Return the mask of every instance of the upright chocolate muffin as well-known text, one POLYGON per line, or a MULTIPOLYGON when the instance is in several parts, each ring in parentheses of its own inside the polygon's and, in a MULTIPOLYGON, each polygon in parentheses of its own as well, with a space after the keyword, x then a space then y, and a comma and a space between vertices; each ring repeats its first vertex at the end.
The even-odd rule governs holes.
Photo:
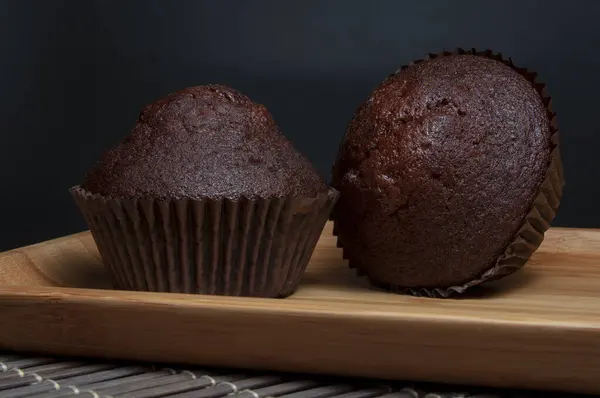
POLYGON ((143 110, 130 136, 106 153, 101 160, 87 175, 82 185, 71 189, 89 225, 104 260, 117 286, 123 289, 248 296, 283 297, 294 292, 337 196, 319 176, 308 160, 298 153, 282 134, 267 109, 227 86, 210 85, 189 88, 170 95, 150 105, 143 110))
POLYGON ((335 232, 351 266, 366 274, 374 284, 396 292, 445 297, 486 281, 499 278, 520 268, 539 245, 559 205, 563 185, 557 131, 542 85, 534 82, 534 75, 489 52, 482 53, 460 51, 431 57, 402 69, 384 81, 358 110, 350 124, 333 169, 333 186, 340 191, 340 200, 334 212, 335 232))

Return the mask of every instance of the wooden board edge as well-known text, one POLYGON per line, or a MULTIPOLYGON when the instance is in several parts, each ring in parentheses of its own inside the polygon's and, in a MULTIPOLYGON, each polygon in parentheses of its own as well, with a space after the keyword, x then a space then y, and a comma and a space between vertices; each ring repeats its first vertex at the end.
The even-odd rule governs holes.
POLYGON ((10 319, 0 329, 0 348, 7 350, 160 362, 329 374, 390 379, 416 380, 513 388, 546 389, 600 394, 600 380, 596 377, 600 370, 600 330, 560 325, 555 326, 452 322, 434 319, 398 319, 382 317, 344 316, 310 312, 290 313, 282 320, 281 313, 269 311, 251 311, 237 307, 226 308, 158 305, 145 306, 133 303, 117 304, 109 300, 90 303, 83 300, 34 297, 13 300, 0 296, 0 313, 3 319, 10 319))
POLYGON ((362 319, 366 322, 377 320, 383 320, 393 322, 429 322, 471 325, 473 327, 483 324, 492 324, 515 328, 535 328, 540 327, 576 330, 596 330, 600 335, 600 319, 595 322, 570 320, 566 321, 546 319, 533 319, 527 315, 510 318, 482 317, 480 313, 458 308, 453 311, 430 313, 416 310, 420 307, 411 306, 395 312, 379 310, 377 303, 351 303, 345 304, 337 302, 332 307, 327 300, 301 299, 303 300, 254 298, 169 293, 161 293, 109 290, 45 287, 0 286, 0 304, 11 305, 34 302, 87 306, 91 308, 102 306, 118 308, 122 307, 149 311, 165 308, 180 309, 199 312, 208 311, 217 311, 243 313, 249 315, 264 315, 284 318, 288 317, 307 316, 342 319, 347 318, 362 319))

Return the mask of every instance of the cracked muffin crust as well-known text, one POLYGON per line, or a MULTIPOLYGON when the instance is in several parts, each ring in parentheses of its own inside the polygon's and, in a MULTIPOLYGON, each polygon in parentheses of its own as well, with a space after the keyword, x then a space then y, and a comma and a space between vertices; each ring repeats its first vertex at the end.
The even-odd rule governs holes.
POLYGON ((400 71, 386 79, 357 111, 349 126, 333 169, 333 186, 340 191, 340 198, 333 215, 336 233, 351 266, 366 274, 372 282, 395 290, 446 287, 467 283, 491 268, 513 240, 532 206, 551 161, 551 127, 546 107, 532 83, 504 63, 488 57, 465 54, 454 54, 423 61, 400 71))
POLYGON ((268 110, 232 88, 219 85, 208 85, 187 88, 172 94, 146 107, 141 113, 131 135, 104 156, 86 177, 83 187, 91 192, 106 196, 123 198, 140 197, 149 198, 194 199, 224 197, 230 198, 249 197, 282 197, 291 195, 307 197, 314 197, 327 191, 328 187, 307 159, 296 150, 280 131, 268 110))

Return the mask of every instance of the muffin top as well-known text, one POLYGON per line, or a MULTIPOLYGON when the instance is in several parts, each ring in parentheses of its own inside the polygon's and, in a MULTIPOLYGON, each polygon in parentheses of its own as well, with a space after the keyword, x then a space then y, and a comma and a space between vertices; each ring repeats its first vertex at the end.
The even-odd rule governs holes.
POLYGON ((131 134, 114 148, 105 153, 101 160, 87 175, 82 187, 92 193, 117 198, 182 199, 260 197, 282 197, 287 196, 314 197, 328 190, 327 186, 308 160, 295 150, 292 145, 281 133, 268 110, 234 89, 219 85, 208 85, 188 88, 169 95, 144 108, 131 134))
POLYGON ((547 110, 533 84, 510 67, 491 58, 473 55, 453 55, 439 57, 413 65, 386 79, 358 110, 349 127, 333 170, 333 185, 341 195, 334 217, 341 242, 351 261, 368 268, 368 275, 375 280, 397 286, 434 287, 466 283, 491 267, 512 241, 530 209, 550 163, 551 133, 547 110))

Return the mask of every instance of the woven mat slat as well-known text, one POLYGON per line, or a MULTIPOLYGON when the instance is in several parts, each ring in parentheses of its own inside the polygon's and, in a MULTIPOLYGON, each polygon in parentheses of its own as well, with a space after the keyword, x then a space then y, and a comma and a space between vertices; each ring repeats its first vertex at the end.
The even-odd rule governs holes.
POLYGON ((112 375, 105 375, 102 381, 98 381, 90 384, 83 383, 79 384, 59 384, 60 390, 52 389, 42 394, 34 395, 35 398, 60 398, 62 397, 76 395, 76 391, 84 391, 88 390, 93 391, 100 391, 111 387, 120 386, 131 386, 149 379, 165 376, 171 374, 167 371, 160 371, 156 372, 148 371, 145 373, 122 377, 116 372, 112 375))
POLYGON ((89 384, 84 383, 79 385, 86 387, 85 388, 102 391, 107 390, 111 388, 119 386, 132 385, 136 385, 141 384, 151 379, 155 379, 171 375, 173 371, 164 369, 164 370, 153 371, 149 371, 143 374, 130 376, 131 377, 117 378, 113 379, 107 377, 105 380, 89 384))
POLYGON ((0 371, 5 371, 10 369, 14 369, 25 368, 57 362, 56 360, 51 358, 35 357, 18 357, 9 359, 5 362, 0 360, 0 371))
POLYGON ((389 392, 391 390, 387 387, 381 386, 383 387, 375 387, 363 389, 359 389, 355 391, 345 393, 335 396, 335 398, 371 398, 380 397, 389 392))
MULTIPOLYGON (((65 394, 65 388, 70 390, 68 386, 80 386, 87 385, 95 381, 103 381, 109 379, 120 379, 132 374, 140 374, 149 370, 147 367, 124 367, 80 375, 78 376, 64 378, 54 377, 60 382, 59 386, 63 386, 62 391, 57 391, 55 383, 59 384, 53 379, 46 378, 40 383, 35 383, 26 385, 19 388, 14 388, 0 392, 0 396, 4 398, 17 398, 35 395, 48 396, 56 397, 65 394)), ((78 369, 82 371, 83 367, 78 369)), ((27 369, 28 373, 31 368, 27 369)))
MULTIPOLYGON (((84 362, 65 361, 63 362, 53 362, 45 364, 28 367, 27 365, 10 369, 6 372, 0 373, 0 381, 6 379, 16 377, 20 377, 14 369, 22 368, 26 368, 28 371, 28 373, 35 373, 43 377, 50 372, 86 365, 84 362)), ((10 362, 4 362, 6 364, 10 362)))
POLYGON ((178 368, 174 369, 147 365, 125 364, 91 361, 59 359, 0 353, 0 398, 7 398, 184 398, 377 398, 486 398, 583 397, 583 395, 503 391, 483 388, 434 385, 415 383, 386 382, 318 376, 311 377, 282 373, 249 371, 245 373, 220 369, 208 370, 178 368))
POLYGON ((356 385, 342 384, 335 384, 314 388, 309 390, 297 392, 280 396, 280 398, 319 398, 330 397, 339 395, 358 390, 361 387, 356 385))
POLYGON ((153 388, 173 385, 177 385, 188 382, 192 380, 190 375, 181 373, 177 374, 160 377, 149 379, 139 383, 129 383, 121 385, 116 385, 112 387, 100 389, 93 389, 99 394, 106 396, 117 397, 122 394, 136 392, 136 397, 140 395, 140 391, 148 390, 153 388))
POLYGON ((138 375, 151 371, 151 368, 139 366, 124 366, 118 368, 75 376, 61 380, 61 383, 67 385, 88 385, 93 383, 107 381, 105 380, 121 379, 127 376, 138 375))
POLYGON ((296 380, 270 386, 266 386, 252 391, 243 391, 239 396, 243 398, 257 398, 252 394, 254 393, 261 397, 278 397, 300 391, 307 391, 319 385, 319 382, 315 380, 296 380))

